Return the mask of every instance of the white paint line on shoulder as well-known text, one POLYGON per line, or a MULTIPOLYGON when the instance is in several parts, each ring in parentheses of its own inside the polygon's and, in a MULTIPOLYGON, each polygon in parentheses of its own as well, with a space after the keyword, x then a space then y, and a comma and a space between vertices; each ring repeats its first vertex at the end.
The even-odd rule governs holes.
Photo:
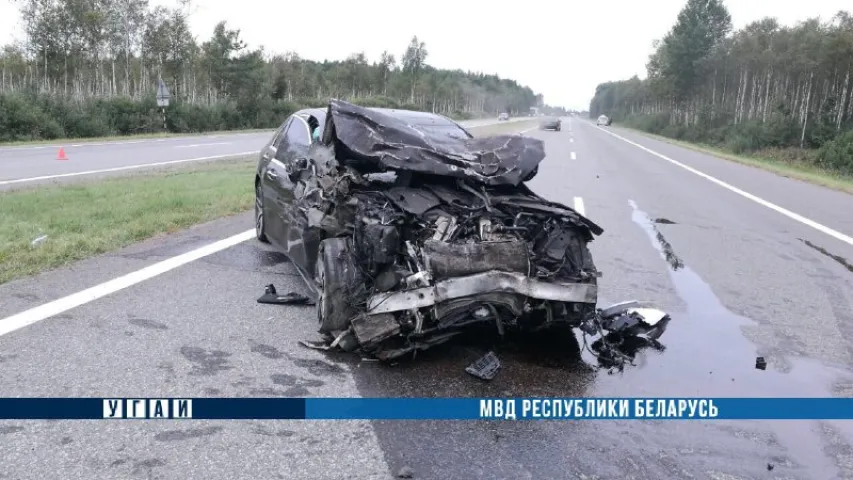
POLYGON ((571 152, 570 157, 572 160, 576 160, 576 154, 575 152, 571 152))
POLYGON ((7 334, 90 302, 149 279, 204 257, 236 245, 254 237, 256 231, 252 229, 215 242, 186 253, 170 258, 87 289, 33 308, 0 320, 0 336, 7 334))
POLYGON ((80 142, 67 145, 63 144, 23 145, 0 147, 0 152, 8 152, 24 150, 32 150, 55 149, 62 147, 84 147, 103 146, 130 145, 144 143, 158 143, 199 139, 211 139, 227 137, 238 137, 256 135, 271 135, 274 130, 265 131, 217 134, 218 135, 187 136, 181 135, 173 137, 149 139, 126 140, 97 142, 80 142))
POLYGON ((192 162, 236 157, 259 153, 256 151, 251 151, 237 153, 194 158, 142 164, 102 169, 42 176, 0 181, 0 185, 4 185, 22 183, 61 178, 96 174, 146 168, 168 165, 192 162))
POLYGON ((574 207, 573 207, 576 212, 583 216, 586 216, 584 203, 582 197, 574 197, 573 204, 574 202, 574 207))
POLYGON ((687 165, 657 152, 610 131, 600 127, 595 127, 605 133, 621 140, 666 161, 671 163, 714 183, 722 187, 757 203, 823 233, 846 243, 853 246, 853 238, 840 232, 819 223, 761 198, 687 165))
POLYGON ((174 147, 176 148, 187 148, 202 147, 220 145, 229 145, 232 143, 230 142, 218 142, 216 143, 203 143, 199 144, 183 145, 178 145, 174 147))

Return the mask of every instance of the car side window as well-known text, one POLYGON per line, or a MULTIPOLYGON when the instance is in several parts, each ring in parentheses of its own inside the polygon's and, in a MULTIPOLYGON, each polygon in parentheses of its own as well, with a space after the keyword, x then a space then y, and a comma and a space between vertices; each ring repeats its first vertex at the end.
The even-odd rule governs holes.
POLYGON ((282 140, 284 137, 284 133, 287 127, 289 120, 285 120, 276 132, 271 145, 272 147, 277 149, 281 144, 282 140))
POLYGON ((303 121, 293 115, 290 120, 283 134, 275 155, 275 159, 284 162, 292 161, 297 156, 306 156, 310 142, 308 130, 303 121))
POLYGON ((293 118, 285 136, 285 138, 287 145, 287 149, 296 154, 300 153, 304 155, 306 154, 311 142, 310 132, 309 131, 305 121, 300 118, 293 118))

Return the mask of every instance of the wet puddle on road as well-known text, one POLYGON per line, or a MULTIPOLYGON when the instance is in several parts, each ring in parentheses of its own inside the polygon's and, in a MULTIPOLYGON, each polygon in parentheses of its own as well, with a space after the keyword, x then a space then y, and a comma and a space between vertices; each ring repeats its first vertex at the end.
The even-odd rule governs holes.
MULTIPOLYGON (((508 397, 512 396, 623 397, 825 397, 841 395, 843 390, 853 390, 853 374, 846 369, 830 367, 803 356, 769 357, 766 371, 754 368, 761 349, 744 336, 742 329, 759 323, 727 310, 708 284, 679 257, 659 228, 680 228, 676 222, 650 218, 632 202, 632 220, 641 227, 666 264, 673 288, 686 306, 686 311, 671 311, 672 320, 661 340, 667 348, 663 353, 648 349, 638 353, 633 366, 626 366, 624 372, 607 375, 607 370, 594 368, 595 357, 582 351, 574 332, 556 332, 492 344, 475 335, 474 342, 441 346, 418 354, 418 358, 390 367, 354 360, 353 370, 360 391, 366 396, 441 397, 508 397), (503 368, 492 382, 480 381, 465 373, 463 368, 490 349, 496 351, 503 368)), ((562 423, 563 427, 523 427, 523 431, 536 431, 547 439, 559 432, 570 442, 579 440, 625 453, 633 451, 626 435, 642 440, 644 453, 682 456, 681 461, 667 460, 688 477, 703 471, 713 478, 723 471, 753 472, 747 478, 753 478, 768 462, 780 467, 767 476, 791 474, 798 478, 834 478, 842 467, 848 476, 853 470, 853 425, 849 422, 776 421, 716 422, 602 422, 589 429, 575 422, 562 423), (682 470, 689 464, 691 473, 682 470)), ((516 432, 522 427, 505 427, 516 432)), ((663 464, 664 460, 647 460, 663 464)))
MULTIPOLYGON (((848 370, 826 366, 814 360, 802 357, 769 358, 767 370, 755 369, 755 362, 760 349, 743 335, 742 328, 759 325, 755 321, 735 314, 726 308, 705 281, 680 259, 652 219, 631 202, 633 221, 642 228, 667 264, 672 284, 676 292, 686 305, 686 312, 670 312, 673 319, 662 339, 667 348, 663 353, 646 350, 638 354, 635 367, 626 367, 624 374, 598 377, 593 394, 600 396, 793 397, 827 397, 853 382, 853 374, 848 370), (773 367, 790 364, 784 371, 773 367)), ((819 478, 837 473, 834 464, 822 451, 828 446, 817 422, 801 421, 766 421, 762 422, 738 422, 739 425, 769 428, 792 459, 812 472, 820 472, 819 478)), ((848 444, 853 438, 853 429, 849 423, 825 422, 845 437, 848 444)))

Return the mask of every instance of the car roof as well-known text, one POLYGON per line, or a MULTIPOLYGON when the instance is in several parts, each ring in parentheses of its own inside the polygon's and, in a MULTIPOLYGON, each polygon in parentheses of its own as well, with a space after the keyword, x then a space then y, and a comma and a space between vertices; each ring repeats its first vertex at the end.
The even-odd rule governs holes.
MULTIPOLYGON (((450 119, 442 115, 430 112, 424 112, 409 110, 371 107, 368 109, 383 113, 396 118, 404 120, 408 123, 415 125, 437 125, 454 126, 465 130, 462 126, 450 119)), ((293 113, 295 115, 304 117, 309 116, 314 116, 322 124, 327 113, 327 108, 306 108, 293 113)))
POLYGON ((317 117, 324 117, 326 113, 326 109, 316 108, 306 108, 293 113, 296 115, 306 115, 304 116, 311 115, 317 117))

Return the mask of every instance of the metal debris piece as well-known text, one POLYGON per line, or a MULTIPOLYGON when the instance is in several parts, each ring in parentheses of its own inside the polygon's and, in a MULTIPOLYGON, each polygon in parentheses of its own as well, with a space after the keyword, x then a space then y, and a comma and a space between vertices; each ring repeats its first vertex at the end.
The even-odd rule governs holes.
POLYGON ((412 478, 414 477, 414 473, 413 469, 407 466, 403 466, 398 472, 397 474, 397 478, 412 478))
POLYGON ((755 368, 761 370, 765 370, 767 366, 767 363, 764 357, 757 357, 756 360, 755 368))
POLYGON ((278 295, 276 290, 273 284, 270 284, 265 287, 265 293, 261 297, 257 299, 257 302, 263 304, 286 305, 304 305, 311 306, 316 304, 307 296, 292 292, 282 295, 278 295))
POLYGON ((767 465, 767 469, 768 471, 772 471, 774 469, 774 465, 772 463, 768 463, 767 465))
POLYGON ((43 235, 36 238, 31 242, 31 246, 35 246, 39 245, 45 241, 48 237, 48 235, 43 235))
POLYGON ((299 344, 307 348, 315 349, 316 350, 327 351, 332 349, 332 347, 328 345, 325 341, 299 341, 299 344))
POLYGON ((493 379, 501 368, 501 363, 495 354, 490 351, 485 355, 466 367, 465 371, 474 376, 489 381, 493 379))

